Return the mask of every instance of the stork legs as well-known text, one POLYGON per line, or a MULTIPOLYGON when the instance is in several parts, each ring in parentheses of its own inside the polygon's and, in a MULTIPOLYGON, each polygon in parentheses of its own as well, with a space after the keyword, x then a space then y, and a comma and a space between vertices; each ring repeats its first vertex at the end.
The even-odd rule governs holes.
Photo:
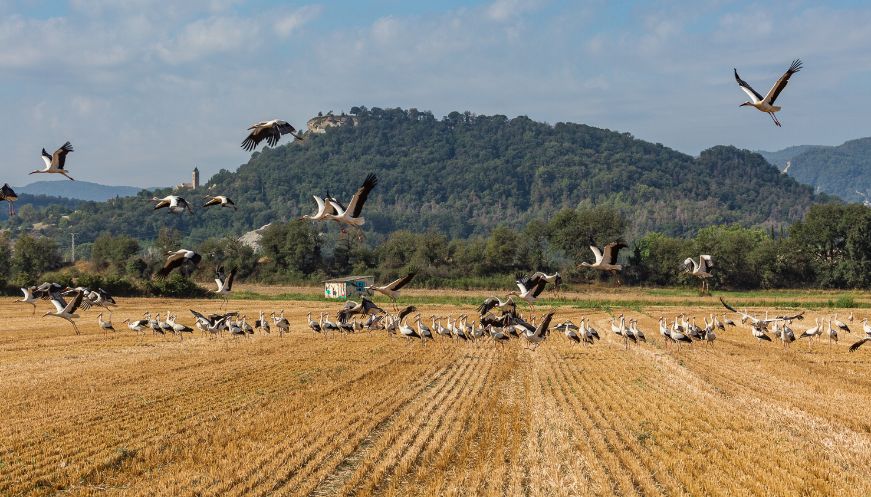
POLYGON ((781 124, 773 112, 771 112, 767 113, 771 116, 776 126, 781 127, 781 124))

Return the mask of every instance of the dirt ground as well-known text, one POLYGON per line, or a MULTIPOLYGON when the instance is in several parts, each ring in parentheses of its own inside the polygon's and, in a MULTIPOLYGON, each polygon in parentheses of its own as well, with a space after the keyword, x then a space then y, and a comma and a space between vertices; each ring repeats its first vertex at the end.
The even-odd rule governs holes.
MULTIPOLYGON (((758 343, 743 326, 720 332, 713 348, 699 342, 679 348, 665 344, 658 334, 657 318, 686 312, 698 318, 723 309, 705 301, 694 308, 650 307, 621 311, 638 321, 649 342, 628 348, 610 331, 609 314, 558 307, 555 322, 588 316, 603 338, 593 346, 574 345, 556 332, 534 352, 516 340, 502 347, 487 341, 466 344, 444 339, 423 345, 389 337, 383 332, 322 336, 307 329, 306 313, 336 312, 339 302, 230 300, 228 307, 256 320, 258 311, 284 311, 291 323, 291 333, 212 339, 198 332, 183 339, 132 333, 121 320, 140 318, 144 312, 177 312, 182 323, 194 325, 188 308, 210 313, 219 310, 218 300, 122 299, 112 317, 117 332, 103 332, 96 326, 96 310, 82 312, 79 336, 65 320, 39 316, 49 308, 43 302, 34 318, 29 305, 0 300, 0 495, 303 495, 662 495, 814 495, 871 496, 868 460, 871 449, 871 344, 851 354, 847 347, 863 334, 858 311, 839 343, 797 341, 785 349, 780 342, 758 343)), ((474 314, 473 308, 418 304, 423 316, 474 314)), ((826 311, 792 324, 797 334, 836 311, 826 311)), ((848 310, 836 314, 846 322, 848 310)))

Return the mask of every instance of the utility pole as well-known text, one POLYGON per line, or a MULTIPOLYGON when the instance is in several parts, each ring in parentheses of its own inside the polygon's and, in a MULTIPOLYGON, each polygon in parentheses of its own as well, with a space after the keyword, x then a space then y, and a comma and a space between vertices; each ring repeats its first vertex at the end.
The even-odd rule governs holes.
POLYGON ((76 259, 75 254, 75 241, 76 233, 71 233, 71 262, 74 263, 76 259))

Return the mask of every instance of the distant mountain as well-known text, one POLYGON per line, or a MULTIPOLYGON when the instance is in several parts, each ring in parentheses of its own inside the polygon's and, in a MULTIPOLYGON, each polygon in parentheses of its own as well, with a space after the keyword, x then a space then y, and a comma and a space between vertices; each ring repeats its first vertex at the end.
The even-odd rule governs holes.
POLYGON ((801 154, 814 149, 819 149, 832 148, 827 146, 815 145, 798 145, 785 148, 781 150, 773 152, 763 151, 756 151, 761 155, 770 163, 782 171, 786 168, 786 162, 801 154))
POLYGON ((81 200, 102 202, 117 197, 124 197, 135 196, 142 188, 126 186, 112 186, 77 180, 73 181, 64 179, 55 181, 38 181, 22 187, 15 187, 16 192, 20 194, 41 195, 60 197, 81 200))
POLYGON ((814 187, 816 191, 838 196, 846 201, 861 202, 871 199, 871 137, 848 141, 838 146, 809 146, 791 147, 778 152, 761 154, 770 162, 781 158, 781 170, 788 159, 791 163, 788 174, 800 182, 814 187), (803 149, 800 152, 790 156, 789 151, 793 149, 803 149))
POLYGON ((638 140, 631 135, 574 123, 545 124, 525 117, 486 116, 454 112, 439 120, 432 113, 408 109, 352 108, 356 120, 307 135, 306 140, 258 151, 236 171, 220 171, 200 189, 183 193, 189 200, 196 200, 193 214, 173 215, 151 209, 146 201, 152 191, 108 203, 86 202, 58 225, 78 233, 83 244, 105 231, 152 241, 163 227, 176 229, 194 243, 210 237, 238 236, 271 222, 291 220, 316 209, 312 194, 331 195, 347 201, 369 172, 378 174, 378 184, 365 205, 366 231, 376 240, 397 230, 434 231, 456 239, 486 233, 498 226, 521 227, 532 221, 549 221, 559 210, 587 204, 606 205, 621 210, 629 221, 628 238, 654 230, 670 234, 691 234, 702 227, 719 223, 738 223, 749 227, 787 224, 801 219, 811 204, 820 200, 811 189, 782 174, 757 153, 719 145, 693 157, 658 144, 638 140), (240 209, 200 208, 201 196, 209 191, 230 196, 240 209))

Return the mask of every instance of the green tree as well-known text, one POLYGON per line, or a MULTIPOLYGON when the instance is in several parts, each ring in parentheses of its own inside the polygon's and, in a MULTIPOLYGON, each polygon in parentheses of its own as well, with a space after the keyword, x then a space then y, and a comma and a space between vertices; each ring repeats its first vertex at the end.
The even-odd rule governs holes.
POLYGON ((42 273, 61 267, 62 261, 57 243, 47 238, 35 238, 26 234, 18 238, 15 243, 11 263, 13 276, 16 282, 22 286, 36 281, 42 273))
POLYGON ((99 268, 107 269, 116 273, 121 273, 125 272, 129 260, 138 254, 140 249, 139 243, 131 237, 125 235, 113 236, 106 234, 98 237, 92 245, 90 258, 92 263, 99 268))
POLYGON ((290 222, 288 223, 274 223, 264 230, 261 240, 261 248, 263 255, 270 260, 269 267, 264 270, 268 272, 280 273, 291 276, 303 276, 311 274, 322 268, 321 247, 320 237, 311 224, 306 222, 290 222))

